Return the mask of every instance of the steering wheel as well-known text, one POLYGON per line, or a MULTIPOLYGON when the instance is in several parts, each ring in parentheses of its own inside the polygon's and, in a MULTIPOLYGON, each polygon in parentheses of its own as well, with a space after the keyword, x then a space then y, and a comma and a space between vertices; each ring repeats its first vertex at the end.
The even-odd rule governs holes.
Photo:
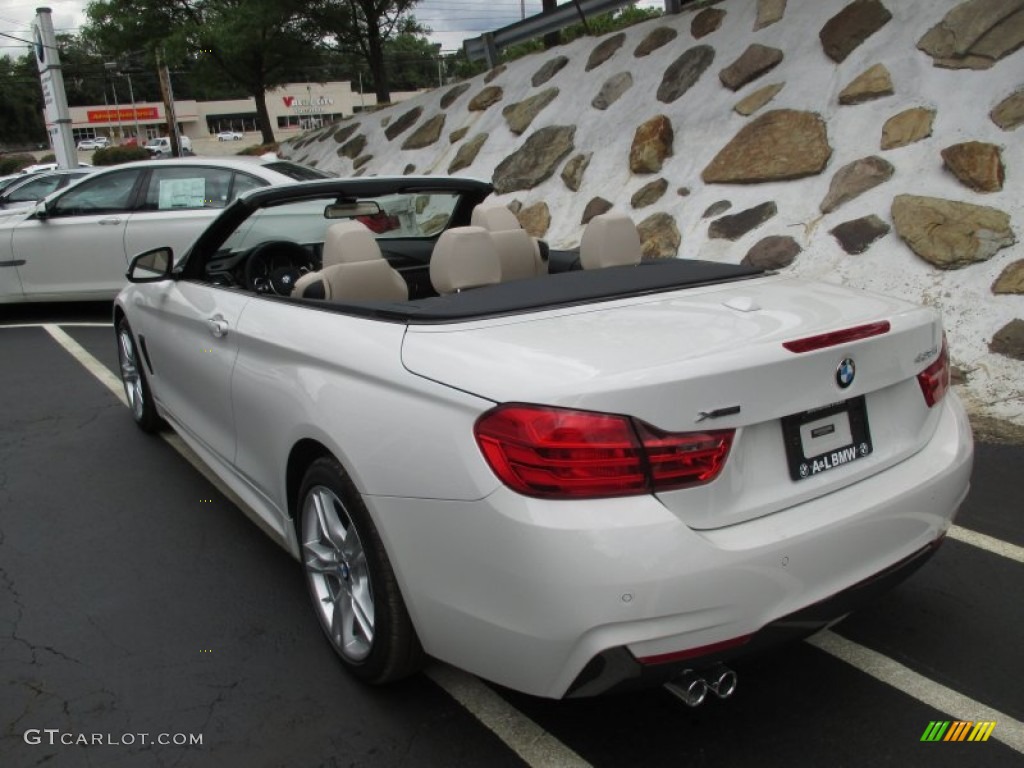
POLYGON ((246 258, 244 273, 245 285, 251 290, 261 294, 272 294, 282 296, 289 296, 295 283, 305 272, 315 270, 316 266, 310 253, 301 245, 293 241, 281 240, 272 240, 261 243, 253 248, 246 258))

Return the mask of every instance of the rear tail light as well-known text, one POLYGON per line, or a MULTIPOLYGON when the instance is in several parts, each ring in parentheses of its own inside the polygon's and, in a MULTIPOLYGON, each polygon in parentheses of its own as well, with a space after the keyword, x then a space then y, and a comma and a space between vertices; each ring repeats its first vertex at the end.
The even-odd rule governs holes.
POLYGON ((557 499, 601 498, 644 494, 705 484, 717 477, 725 463, 733 440, 734 430, 686 433, 668 433, 640 421, 625 416, 530 405, 502 405, 481 416, 474 428, 475 437, 488 464, 502 482, 514 490, 528 496, 557 499))
POLYGON ((927 405, 930 409, 942 400, 949 388, 951 375, 949 354, 947 342, 944 334, 939 357, 923 371, 917 377, 927 405))

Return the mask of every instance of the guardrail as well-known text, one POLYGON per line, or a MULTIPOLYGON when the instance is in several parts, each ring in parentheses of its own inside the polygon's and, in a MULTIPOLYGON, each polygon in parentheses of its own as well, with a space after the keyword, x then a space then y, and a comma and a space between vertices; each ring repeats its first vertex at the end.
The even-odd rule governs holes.
MULTIPOLYGON (((465 40, 462 46, 469 60, 485 60, 491 68, 498 64, 498 52, 503 48, 560 30, 580 20, 612 11, 624 6, 633 4, 636 0, 576 0, 559 5, 553 12, 534 15, 494 31, 485 33, 478 37, 465 40)), ((683 6, 699 5, 709 0, 664 0, 666 14, 678 13, 683 6)))

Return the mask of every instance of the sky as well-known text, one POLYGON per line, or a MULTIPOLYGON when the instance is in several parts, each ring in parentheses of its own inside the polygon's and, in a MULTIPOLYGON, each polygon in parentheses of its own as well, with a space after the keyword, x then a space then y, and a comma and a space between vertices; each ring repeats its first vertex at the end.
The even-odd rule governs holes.
MULTIPOLYGON (((522 14, 531 15, 541 12, 541 0, 422 0, 414 9, 413 14, 421 24, 432 29, 431 40, 442 45, 443 51, 453 51, 461 48, 463 39, 479 36, 482 32, 499 28, 522 18, 522 14)), ((0 32, 28 39, 36 8, 43 6, 51 8, 54 25, 57 32, 76 33, 85 22, 84 10, 88 0, 0 0, 0 32)), ((0 37, 0 53, 20 57, 24 52, 25 45, 7 37, 0 37)), ((643 2, 639 5, 648 5, 653 3, 643 2)))

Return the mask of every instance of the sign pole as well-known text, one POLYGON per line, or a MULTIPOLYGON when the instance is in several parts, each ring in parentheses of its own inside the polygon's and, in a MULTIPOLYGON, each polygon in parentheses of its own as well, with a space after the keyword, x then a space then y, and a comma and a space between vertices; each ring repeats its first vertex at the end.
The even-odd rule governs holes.
POLYGON ((33 28, 34 48, 44 99, 44 115, 51 144, 54 151, 58 167, 64 169, 78 167, 78 159, 72 131, 72 122, 68 107, 54 29, 49 8, 42 7, 36 9, 37 16, 33 28))

